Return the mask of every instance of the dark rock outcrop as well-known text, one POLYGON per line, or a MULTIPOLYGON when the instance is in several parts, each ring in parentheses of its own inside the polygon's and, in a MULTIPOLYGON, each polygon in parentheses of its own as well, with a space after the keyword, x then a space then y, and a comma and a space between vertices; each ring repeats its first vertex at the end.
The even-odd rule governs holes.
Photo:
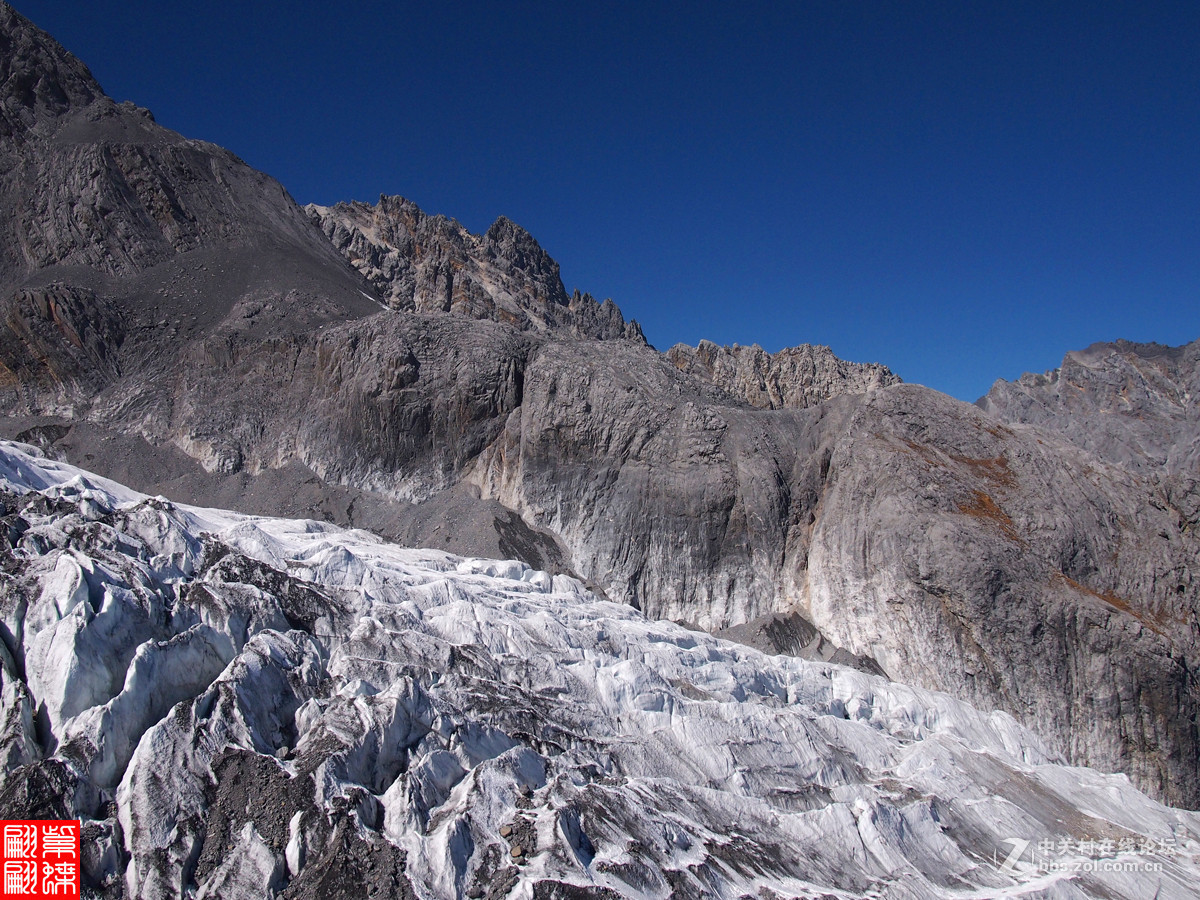
POLYGON ((247 166, 229 151, 205 142, 190 140, 158 125, 147 111, 108 99, 83 64, 7 5, 0 3, 0 40, 4 44, 0 75, 0 293, 0 315, 20 348, 4 354, 4 366, 35 358, 40 366, 35 382, 79 380, 78 391, 92 391, 119 367, 118 353, 136 353, 187 326, 211 327, 240 303, 266 304, 290 296, 322 321, 344 321, 377 311, 380 305, 364 294, 366 285, 275 180, 247 166), (34 320, 47 318, 69 344, 67 364, 44 352, 44 329, 34 320), (74 319, 81 316, 108 336, 102 360, 74 319), (115 332, 134 340, 113 340, 115 332))
POLYGON ((4 3, 0 5, 0 136, 18 143, 21 135, 46 117, 58 115, 70 109, 83 107, 103 97, 104 93, 83 62, 67 52, 52 38, 4 3))

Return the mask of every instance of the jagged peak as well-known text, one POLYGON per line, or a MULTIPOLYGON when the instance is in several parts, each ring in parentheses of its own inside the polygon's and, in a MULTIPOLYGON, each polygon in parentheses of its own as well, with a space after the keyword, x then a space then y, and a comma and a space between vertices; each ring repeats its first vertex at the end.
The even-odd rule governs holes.
POLYGON ((702 339, 695 348, 679 342, 667 351, 666 356, 680 370, 699 376, 756 407, 763 408, 802 408, 820 403, 839 395, 866 393, 901 383, 902 379, 883 364, 849 362, 836 356, 828 346, 804 344, 769 353, 756 343, 748 347, 737 344, 723 346, 702 339))
POLYGON ((91 103, 107 96, 86 65, 45 32, 40 29, 7 3, 0 2, 0 115, 10 130, 21 126, 28 127, 40 116, 56 116, 91 103))
POLYGON ((499 215, 489 228, 487 234, 501 234, 511 230, 514 230, 528 234, 528 232, 508 217, 504 215, 499 215))
POLYGON ((475 240, 480 240, 456 220, 441 214, 427 214, 416 202, 401 195, 392 195, 381 193, 376 203, 361 200, 339 201, 331 205, 312 203, 306 204, 303 208, 308 216, 319 224, 323 222, 337 220, 353 224, 363 230, 374 240, 383 240, 379 234, 372 233, 367 223, 385 223, 389 225, 400 225, 412 233, 422 227, 429 227, 475 240))
POLYGON ((492 224, 483 235, 486 239, 494 241, 503 241, 508 240, 518 243, 529 244, 541 251, 541 246, 529 231, 508 217, 501 214, 492 224))
POLYGON ((457 226, 458 222, 443 216, 429 216, 416 202, 401 195, 388 195, 381 192, 378 203, 373 207, 363 204, 373 209, 379 214, 392 218, 404 218, 416 222, 428 219, 445 219, 457 226))
MULTIPOLYGON (((481 238, 482 242, 489 251, 508 257, 517 266, 540 274, 556 281, 559 277, 559 265, 544 249, 529 231, 505 216, 499 216, 481 238)), ((559 302, 566 303, 565 289, 561 289, 557 298, 559 302)))
POLYGON ((1095 342, 1082 350, 1068 352, 1064 359, 1064 366, 1069 360, 1092 363, 1116 355, 1137 357, 1143 359, 1166 359, 1174 361, 1181 359, 1190 348, 1200 347, 1200 340, 1178 346, 1172 346, 1156 342, 1136 342, 1122 339, 1109 342, 1095 342))
POLYGON ((1042 373, 1026 372, 1013 381, 998 379, 975 405, 1003 422, 1035 426, 1056 433, 1101 458, 1137 472, 1152 472, 1157 475, 1194 471, 1200 452, 1195 440, 1196 401, 1200 394, 1200 340, 1179 346, 1119 340, 1092 344, 1084 349, 1067 352, 1060 366, 1042 373))
POLYGON ((695 347, 681 342, 673 346, 667 353, 684 354, 688 353, 708 358, 723 356, 737 358, 745 358, 758 357, 769 361, 790 358, 827 358, 843 365, 854 367, 865 367, 885 373, 889 379, 894 379, 896 384, 902 380, 885 365, 880 363, 859 363, 845 360, 835 354, 829 345, 806 343, 783 348, 773 353, 764 349, 760 344, 742 345, 736 342, 722 345, 707 339, 701 339, 695 347))
POLYGON ((1103 341, 1095 342, 1080 350, 1072 350, 1065 353, 1062 363, 1058 367, 1040 372, 1026 371, 1013 380, 998 377, 987 394, 976 401, 976 405, 987 408, 987 399, 994 393, 1015 385, 1036 386, 1056 383, 1062 375, 1064 369, 1076 365, 1091 367, 1119 364, 1119 360, 1165 361, 1171 364, 1178 364, 1184 361, 1190 353, 1200 356, 1200 339, 1181 345, 1174 346, 1155 342, 1136 342, 1120 338, 1113 341, 1103 341))
POLYGON ((357 201, 327 207, 309 203, 305 210, 337 247, 395 309, 435 312, 502 321, 524 330, 547 332, 556 331, 599 339, 626 339, 643 344, 647 343, 638 323, 625 320, 614 300, 597 301, 590 293, 566 294, 558 264, 528 231, 503 214, 481 235, 471 233, 454 219, 423 213, 416 203, 399 196, 381 195, 377 206, 357 201))

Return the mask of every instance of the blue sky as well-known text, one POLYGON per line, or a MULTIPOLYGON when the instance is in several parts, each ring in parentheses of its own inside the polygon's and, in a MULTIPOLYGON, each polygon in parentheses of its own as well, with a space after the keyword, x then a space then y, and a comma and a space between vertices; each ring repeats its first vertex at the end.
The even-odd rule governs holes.
POLYGON ((805 342, 829 344, 844 359, 885 362, 903 377, 973 401, 997 378, 1054 367, 1066 351, 1117 338, 1179 344, 1200 337, 1200 3, 968 2, 598 3, 579 9, 552 3, 123 3, 17 0, 14 6, 84 59, 110 95, 148 107, 168 127, 222 144, 280 180, 302 204, 401 194, 478 232, 503 213, 527 228, 560 263, 565 286, 613 298, 662 350, 676 342, 758 343, 770 350, 805 342))

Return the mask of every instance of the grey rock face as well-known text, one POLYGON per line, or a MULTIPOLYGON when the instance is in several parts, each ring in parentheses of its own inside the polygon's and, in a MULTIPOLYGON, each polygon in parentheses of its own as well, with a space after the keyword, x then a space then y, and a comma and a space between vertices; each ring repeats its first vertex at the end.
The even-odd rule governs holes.
POLYGON ((1197 658, 1198 538, 1170 507, 1160 486, 1112 466, 1057 438, 1003 427, 976 409, 922 388, 898 386, 800 411, 757 411, 696 391, 660 357, 596 358, 569 345, 541 350, 527 368, 523 405, 472 475, 484 492, 562 537, 578 572, 656 616, 719 629, 778 612, 799 612, 835 645, 872 658, 893 678, 934 686, 1014 713, 1082 762, 1130 772, 1139 783, 1185 804, 1198 797, 1196 699, 1189 686, 1197 658))
MULTIPOLYGON (((1195 441, 1194 356, 1115 355, 1157 391, 1131 415, 1102 413, 1127 396, 1105 367, 1083 363, 1063 407, 1080 399, 1085 418, 1015 424, 919 387, 894 384, 885 369, 842 364, 815 347, 767 354, 705 346, 659 354, 635 338, 614 307, 565 296, 554 265, 526 234, 504 220, 479 237, 398 200, 301 212, 277 184, 223 152, 162 130, 144 115, 89 94, 86 80, 57 92, 47 86, 82 70, 11 14, 7 21, 31 68, 51 54, 26 132, 4 143, 0 207, 23 222, 0 218, 5 278, 0 342, 2 429, 108 473, 135 474, 141 488, 267 512, 295 512, 375 527, 418 543, 500 549, 573 574, 650 615, 719 630, 779 614, 808 620, 833 647, 874 660, 889 676, 948 691, 1019 717, 1077 762, 1128 772, 1146 789, 1180 804, 1200 804, 1196 695, 1200 494, 1188 462, 1195 441), (1129 462, 1131 436, 1173 468, 1166 480, 1129 462), (1089 445, 1085 421, 1106 422, 1103 439, 1089 445), (113 208, 88 219, 91 190, 113 208)), ((2 751, 15 759, 28 750, 19 741, 2 751)), ((249 849, 268 835, 238 835, 249 849)))
POLYGON ((760 409, 805 408, 843 394, 859 394, 900 383, 901 379, 883 365, 855 363, 839 359, 825 346, 803 345, 770 354, 757 345, 722 347, 708 341, 702 341, 695 349, 680 343, 669 349, 666 355, 680 370, 709 381, 760 409))
POLYGON ((21 397, 29 408, 51 408, 63 401, 82 401, 118 377, 120 370, 118 359, 126 328, 119 307, 88 289, 53 283, 46 286, 18 290, 3 307, 8 339, 0 344, 0 378, 21 397))
POLYGON ((70 106, 56 116, 41 116, 19 141, 6 141, 0 156, 0 186, 5 204, 0 282, 11 282, 34 270, 58 266, 83 266, 107 275, 132 276, 190 250, 230 246, 256 249, 265 254, 293 248, 333 266, 336 256, 277 182, 252 170, 227 151, 207 143, 187 140, 155 124, 147 113, 101 96, 85 106, 70 106))
MULTIPOLYGON (((0 141, 0 301, 19 347, 4 360, 42 359, 38 344, 52 328, 71 344, 84 337, 73 318, 86 306, 89 321, 125 333, 177 325, 182 314, 211 325, 240 301, 266 301, 264 294, 290 292, 326 309, 325 320, 355 318, 380 308, 363 293, 367 287, 275 180, 249 168, 232 153, 209 143, 189 140, 156 124, 148 112, 107 98, 84 66, 5 3, 0 7, 2 133, 0 141), (33 328, 25 306, 51 307, 68 317, 33 328), (38 301, 21 291, 49 293, 38 301)), ((92 360, 100 371, 85 374, 74 365, 97 349, 79 346, 65 352, 74 359, 67 374, 86 391, 111 374, 116 345, 110 344, 106 360, 92 360)), ((35 375, 39 384, 62 379, 55 360, 46 359, 46 370, 35 375)))
POLYGON ((1196 473, 1200 468, 1200 433, 1196 426, 1200 401, 1200 340, 1180 347, 1122 342, 1094 344, 1085 350, 1068 353, 1061 367, 1044 374, 1026 374, 1013 383, 999 379, 977 405, 996 417, 1010 423, 1026 423, 1057 432, 1101 458, 1138 472, 1196 473))
POLYGON ((0 3, 0 136, 18 142, 22 133, 35 126, 42 118, 59 114, 73 107, 83 107, 102 97, 104 93, 83 63, 67 52, 47 34, 34 26, 6 3, 0 3))
POLYGON ((1018 427, 1029 425, 1054 433, 1091 454, 1135 474, 1154 485, 1149 503, 1172 517, 1184 534, 1195 536, 1200 514, 1200 340, 1178 347, 1126 342, 1102 343, 1066 355, 1061 367, 1044 374, 1027 374, 1012 383, 1000 379, 977 405, 998 419, 1018 427))
POLYGON ((627 338, 645 342, 636 321, 627 323, 611 299, 598 304, 590 294, 567 295, 559 274, 559 266, 527 231, 502 216, 482 235, 473 235, 451 218, 425 215, 414 203, 399 197, 382 196, 376 206, 358 202, 325 207, 310 205, 305 209, 333 243, 370 282, 393 309, 452 315, 503 322, 522 330, 566 332, 601 339, 627 338))
POLYGON ((1125 772, 1175 802, 1193 803, 1200 793, 1193 671, 1200 642, 1196 572, 1200 543, 1163 500, 1162 488, 1043 433, 1009 430, 955 402, 919 388, 894 388, 871 397, 856 414, 849 433, 833 450, 802 589, 809 618, 838 645, 873 656, 892 677, 911 678, 1009 709, 1078 759, 1125 772), (1166 717, 1154 712, 1165 705, 1176 711, 1166 717))
POLYGON ((875 675, 887 675, 873 658, 865 655, 857 656, 831 643, 803 616, 793 612, 789 614, 774 613, 734 626, 714 632, 715 636, 745 644, 770 654, 785 654, 811 660, 822 660, 841 665, 850 666, 875 675))

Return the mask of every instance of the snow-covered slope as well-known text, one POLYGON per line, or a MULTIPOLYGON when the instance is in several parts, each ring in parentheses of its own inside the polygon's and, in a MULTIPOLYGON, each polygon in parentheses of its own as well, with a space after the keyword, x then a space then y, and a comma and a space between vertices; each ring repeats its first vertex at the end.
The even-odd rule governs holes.
POLYGON ((226 897, 1080 897, 1193 898, 1200 883, 1200 815, 1162 806, 1134 790, 1126 778, 1065 766, 1010 717, 838 666, 762 654, 601 601, 572 579, 533 571, 522 565, 398 548, 368 534, 309 521, 267 519, 172 505, 37 455, 30 447, 3 442, 0 457, 7 543, 0 582, 3 645, 0 816, 83 818, 86 881, 104 895, 226 897))

